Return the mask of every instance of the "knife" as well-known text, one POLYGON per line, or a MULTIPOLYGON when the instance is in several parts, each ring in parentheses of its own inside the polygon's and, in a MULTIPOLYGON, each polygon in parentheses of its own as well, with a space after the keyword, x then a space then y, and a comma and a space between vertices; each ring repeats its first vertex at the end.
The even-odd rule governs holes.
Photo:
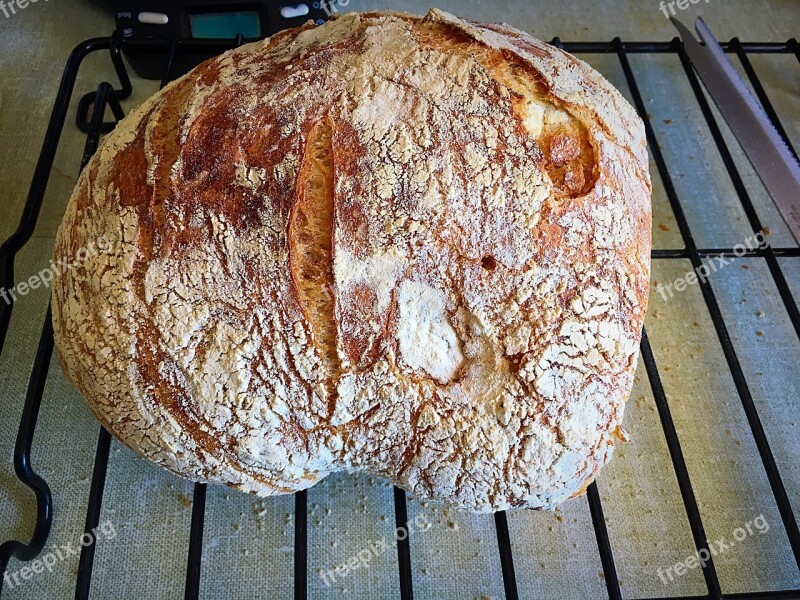
POLYGON ((800 166, 758 102, 754 97, 703 20, 699 16, 694 24, 704 46, 698 42, 688 28, 674 18, 670 19, 680 33, 686 52, 712 98, 773 200, 795 239, 800 244, 800 166))

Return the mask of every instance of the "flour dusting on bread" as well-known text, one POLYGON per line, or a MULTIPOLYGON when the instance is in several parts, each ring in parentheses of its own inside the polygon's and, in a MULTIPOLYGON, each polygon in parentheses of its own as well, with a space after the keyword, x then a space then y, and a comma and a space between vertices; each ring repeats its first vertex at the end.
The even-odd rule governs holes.
POLYGON ((650 240, 650 184, 643 124, 620 94, 587 64, 512 27, 468 22, 434 9, 423 18, 397 13, 352 14, 290 30, 207 61, 148 100, 110 133, 79 179, 57 235, 56 261, 105 234, 113 251, 95 255, 59 276, 53 287, 53 328, 60 362, 101 423, 133 450, 183 476, 269 496, 307 488, 332 471, 364 469, 390 479, 416 495, 481 513, 513 507, 550 508, 586 490, 621 439, 623 406, 631 390, 648 293, 650 240))

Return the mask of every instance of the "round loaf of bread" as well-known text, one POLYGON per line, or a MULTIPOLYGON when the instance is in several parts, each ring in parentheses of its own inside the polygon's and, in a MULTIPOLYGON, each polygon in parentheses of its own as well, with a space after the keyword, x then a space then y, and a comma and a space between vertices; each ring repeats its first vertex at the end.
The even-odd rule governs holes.
POLYGON ((347 14, 318 27, 310 24, 222 54, 169 85, 119 123, 82 173, 57 235, 54 259, 72 263, 54 280, 52 302, 55 339, 61 364, 103 426, 132 449, 187 479, 216 482, 263 496, 303 490, 333 471, 370 471, 419 496, 481 513, 512 507, 548 508, 584 491, 622 438, 623 405, 631 390, 648 293, 650 240, 650 182, 643 124, 621 95, 593 69, 570 55, 508 26, 467 22, 435 9, 423 18, 394 13, 347 14))

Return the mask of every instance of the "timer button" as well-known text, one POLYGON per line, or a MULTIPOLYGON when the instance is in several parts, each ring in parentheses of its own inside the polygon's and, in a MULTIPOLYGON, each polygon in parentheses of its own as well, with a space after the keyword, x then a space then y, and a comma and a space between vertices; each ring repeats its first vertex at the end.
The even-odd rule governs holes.
POLYGON ((169 19, 168 15, 163 13, 149 12, 140 12, 138 15, 138 21, 144 24, 161 25, 165 25, 168 23, 169 19))

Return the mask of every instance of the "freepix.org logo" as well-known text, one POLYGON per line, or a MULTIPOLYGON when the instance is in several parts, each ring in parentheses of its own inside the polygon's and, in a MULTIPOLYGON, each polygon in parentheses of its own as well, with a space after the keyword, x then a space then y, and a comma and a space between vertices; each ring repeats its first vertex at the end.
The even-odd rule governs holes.
POLYGON ((114 524, 109 520, 107 520, 85 533, 77 541, 64 544, 55 545, 52 550, 25 565, 17 571, 4 573, 3 577, 7 590, 22 586, 36 575, 45 572, 52 573, 56 566, 71 557, 80 557, 81 549, 89 546, 100 540, 113 540, 117 534, 114 524))
MULTIPOLYGON (((659 5, 659 8, 666 18, 672 17, 676 16, 676 8, 682 11, 688 9, 690 4, 698 4, 701 0, 674 0, 666 2, 662 0, 659 5)), ((704 0, 706 4, 710 1, 708 0, 704 0)))
MULTIPOLYGON (((23 10, 31 4, 38 2, 40 0, 0 0, 0 10, 7 19, 16 14, 17 10, 23 10)), ((46 2, 49 0, 43 0, 46 2)))
POLYGON ((54 277, 65 272, 69 269, 75 269, 82 263, 102 252, 110 252, 112 248, 112 242, 105 234, 101 237, 78 250, 72 261, 62 257, 56 262, 51 261, 50 266, 42 270, 38 273, 8 289, 0 286, 0 297, 9 305, 17 301, 20 296, 25 296, 32 290, 42 287, 49 287, 54 277))

